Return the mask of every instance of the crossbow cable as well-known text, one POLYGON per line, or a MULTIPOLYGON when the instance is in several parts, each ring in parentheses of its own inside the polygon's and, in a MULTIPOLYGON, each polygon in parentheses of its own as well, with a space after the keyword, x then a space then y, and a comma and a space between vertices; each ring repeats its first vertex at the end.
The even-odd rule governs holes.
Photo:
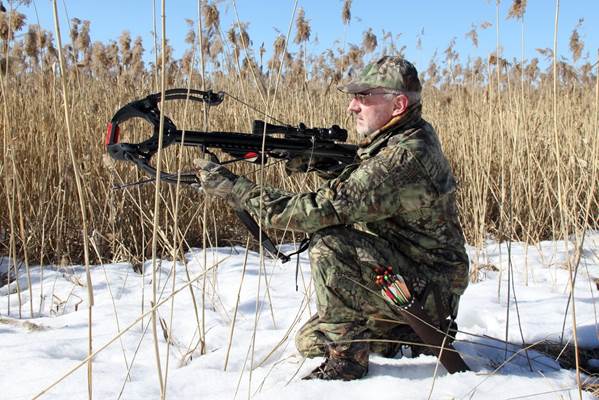
MULTIPOLYGON (((144 98, 127 104, 117 111, 107 126, 105 143, 108 154, 115 160, 128 161, 133 163, 151 177, 156 177, 157 171, 149 162, 159 149, 160 110, 157 105, 161 100, 161 93, 153 93, 144 98), (140 118, 153 125, 153 135, 148 139, 136 144, 119 142, 120 136, 120 124, 134 118, 140 118)), ((166 90, 165 95, 165 100, 186 100, 205 103, 209 106, 219 105, 224 99, 225 92, 202 91, 182 88, 166 90)), ((238 217, 256 239, 260 241, 263 248, 284 263, 290 260, 289 256, 280 252, 265 232, 260 230, 259 226, 250 214, 244 210, 235 210, 238 217)), ((191 173, 175 174, 160 172, 160 179, 168 183, 175 184, 179 183, 192 185, 199 183, 195 174, 191 173)), ((174 143, 174 136, 178 131, 176 125, 167 117, 163 115, 164 123, 163 140, 162 147, 164 148, 174 143)))

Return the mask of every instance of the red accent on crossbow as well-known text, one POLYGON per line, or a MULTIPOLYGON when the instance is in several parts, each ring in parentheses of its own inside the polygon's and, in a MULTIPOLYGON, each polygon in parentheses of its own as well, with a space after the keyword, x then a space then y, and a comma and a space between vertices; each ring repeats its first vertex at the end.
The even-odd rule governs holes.
POLYGON ((249 152, 243 155, 243 159, 250 161, 254 161, 258 159, 259 154, 255 152, 249 152))
POLYGON ((114 136, 110 135, 112 134, 113 125, 110 121, 107 126, 107 132, 105 140, 105 145, 107 146, 110 144, 119 143, 120 127, 118 126, 117 125, 114 131, 114 136))

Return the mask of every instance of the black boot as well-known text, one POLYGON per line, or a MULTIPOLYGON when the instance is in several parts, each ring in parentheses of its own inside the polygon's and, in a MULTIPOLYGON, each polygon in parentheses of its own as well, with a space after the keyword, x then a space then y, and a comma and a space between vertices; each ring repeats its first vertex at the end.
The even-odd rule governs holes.
POLYGON ((319 379, 326 380, 341 380, 348 381, 364 377, 368 372, 369 345, 368 342, 353 342, 348 346, 347 344, 341 345, 329 345, 327 351, 327 355, 323 363, 309 374, 302 378, 305 380, 319 379))

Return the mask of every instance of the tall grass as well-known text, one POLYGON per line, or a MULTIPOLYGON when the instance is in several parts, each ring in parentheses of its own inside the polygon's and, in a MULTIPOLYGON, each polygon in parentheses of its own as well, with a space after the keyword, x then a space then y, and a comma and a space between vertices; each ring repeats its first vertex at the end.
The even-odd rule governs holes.
MULTIPOLYGON (((40 262, 75 262, 83 260, 82 223, 74 177, 67 150, 72 145, 81 175, 89 233, 103 261, 128 260, 137 265, 150 256, 153 213, 151 185, 142 185, 114 191, 113 186, 143 179, 131 164, 115 163, 106 157, 103 144, 106 122, 121 105, 154 91, 160 66, 142 64, 142 41, 124 37, 117 43, 102 44, 83 37, 79 23, 73 23, 73 44, 66 46, 66 91, 69 95, 73 139, 67 144, 60 110, 62 91, 56 68, 56 50, 50 34, 37 26, 29 26, 27 54, 21 50, 26 45, 9 37, 3 38, 5 71, 3 77, 3 129, 0 196, 7 206, 0 208, 0 253, 22 259, 35 257, 40 262)), ((530 242, 559 238, 598 226, 599 196, 596 189, 598 154, 596 79, 591 60, 579 67, 561 61, 557 63, 558 117, 553 127, 553 92, 551 71, 539 71, 539 60, 508 62, 495 54, 486 59, 463 63, 456 52, 448 48, 446 61, 438 66, 435 60, 422 76, 424 84, 424 117, 435 125, 459 182, 458 202, 462 222, 468 242, 479 247, 488 236, 503 240, 508 238, 530 242)), ((202 35, 195 35, 194 45, 202 38, 202 52, 208 73, 189 72, 189 65, 172 59, 168 51, 165 55, 166 86, 203 87, 224 90, 263 110, 265 91, 282 67, 278 98, 269 109, 272 115, 284 122, 323 126, 335 123, 351 128, 353 123, 346 111, 347 99, 333 88, 369 52, 373 57, 388 50, 389 44, 378 40, 372 31, 365 32, 365 46, 321 55, 288 54, 285 37, 276 37, 274 53, 284 61, 269 60, 270 69, 256 62, 243 24, 237 24, 225 39, 212 5, 205 5, 204 14, 208 19, 202 35)), ((205 233, 210 244, 244 243, 245 232, 227 206, 212 198, 202 214, 205 198, 185 189, 179 202, 177 232, 187 246, 199 246, 205 233), (216 224, 206 221, 213 214, 216 224)), ((249 131, 252 120, 263 116, 228 98, 224 104, 209 110, 210 128, 221 130, 249 131)), ((173 250, 176 191, 167 185, 160 189, 158 248, 166 258, 173 250)), ((265 170, 265 183, 297 191, 315 189, 320 183, 318 178, 287 177, 280 163, 265 170)), ((202 107, 194 104, 184 116, 183 103, 166 105, 165 112, 182 128, 199 129, 207 124, 202 107)), ((122 140, 138 140, 150 132, 131 122, 122 140)), ((171 147, 165 150, 164 168, 176 171, 178 150, 171 147)), ((233 166, 234 171, 256 179, 257 167, 248 165, 233 166)), ((194 151, 183 149, 182 164, 191 168, 194 151)), ((304 27, 303 36, 295 41, 304 45, 309 27, 304 27)))

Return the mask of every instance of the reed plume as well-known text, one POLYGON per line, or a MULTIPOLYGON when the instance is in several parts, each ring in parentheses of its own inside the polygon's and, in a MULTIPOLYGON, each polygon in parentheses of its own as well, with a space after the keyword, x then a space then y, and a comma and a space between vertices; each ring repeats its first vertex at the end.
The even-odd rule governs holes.
POLYGON ((363 33, 362 46, 363 49, 365 53, 370 53, 376 50, 377 44, 377 38, 372 29, 373 28, 369 28, 368 30, 363 33))
POLYGON ((584 48, 584 43, 581 39, 579 35, 578 31, 582 25, 584 19, 579 19, 578 23, 572 32, 569 41, 569 47, 572 54, 572 59, 575 64, 580 57, 584 48))
POLYGON ((522 19, 524 15, 526 10, 527 0, 514 0, 508 12, 508 14, 507 18, 510 19, 508 18, 522 19))
POLYGON ((478 34, 476 25, 473 24, 471 27, 471 30, 466 33, 465 36, 470 39, 472 43, 475 48, 478 48, 478 34))
POLYGON ((349 25, 349 24, 351 20, 351 10, 352 0, 344 0, 342 11, 342 16, 341 14, 342 21, 344 25, 349 25))
POLYGON ((298 10, 296 21, 296 35, 294 39, 294 43, 299 44, 306 42, 310 39, 311 29, 309 22, 305 17, 305 13, 303 7, 298 10))

